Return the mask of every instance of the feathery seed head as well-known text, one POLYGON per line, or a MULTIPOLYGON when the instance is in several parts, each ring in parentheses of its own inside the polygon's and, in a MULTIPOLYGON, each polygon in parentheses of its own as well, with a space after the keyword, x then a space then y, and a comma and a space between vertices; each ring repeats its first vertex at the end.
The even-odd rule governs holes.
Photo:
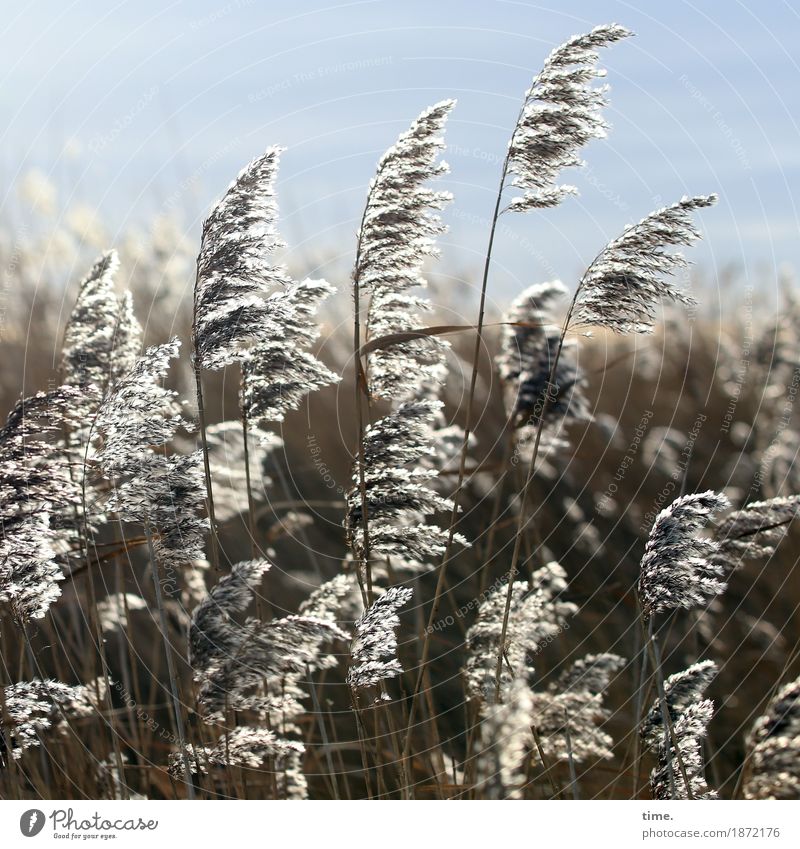
MULTIPOLYGON (((443 133, 445 122, 455 102, 447 99, 427 109, 382 157, 371 185, 358 238, 358 248, 353 280, 359 296, 362 292, 370 296, 366 322, 366 338, 373 339, 423 327, 419 313, 429 310, 429 302, 411 291, 427 285, 421 271, 425 257, 438 255, 435 238, 446 230, 437 213, 450 199, 449 193, 428 189, 424 183, 447 172, 447 165, 436 158, 444 146, 443 133)), ((413 396, 421 382, 441 383, 444 378, 444 357, 448 344, 435 336, 392 344, 369 353, 367 370, 371 393, 400 401, 413 396)))
POLYGON ((744 560, 772 556, 781 540, 786 536, 792 521, 797 515, 800 508, 800 494, 784 498, 777 497, 761 502, 753 502, 727 516, 717 527, 715 535, 719 548, 713 559, 730 572, 740 566, 744 560))
MULTIPOLYGON (((691 704, 701 701, 709 684, 716 677, 718 670, 717 664, 709 659, 692 665, 685 670, 668 677, 664 683, 664 696, 671 720, 675 722, 691 704)), ((660 700, 656 699, 640 726, 640 734, 645 745, 654 750, 664 741, 665 730, 660 700)))
POLYGON ((560 280, 548 283, 536 284, 523 291, 512 303, 503 320, 504 324, 500 353, 497 358, 498 371, 507 391, 509 411, 517 427, 535 429, 544 410, 545 420, 544 427, 548 430, 559 430, 564 422, 592 419, 584 393, 584 382, 578 371, 574 345, 564 343, 552 383, 548 380, 561 340, 560 328, 552 323, 550 304, 567 293, 560 280))
MULTIPOLYGON (((364 468, 370 549, 372 553, 400 559, 395 568, 408 568, 415 572, 444 552, 447 533, 437 526, 420 524, 420 520, 437 512, 452 510, 453 503, 426 484, 437 476, 437 471, 424 465, 421 460, 434 452, 432 424, 442 405, 438 400, 425 399, 403 403, 394 411, 367 427, 364 435, 362 456, 357 460, 364 468)), ((357 557, 362 559, 364 551, 363 504, 360 483, 360 471, 357 464, 352 477, 353 484, 347 495, 347 515, 345 521, 349 540, 357 557)), ((465 546, 463 537, 456 535, 457 542, 465 546)))
POLYGON ((356 622, 351 647, 352 662, 347 674, 347 683, 355 691, 377 685, 402 673, 402 667, 397 656, 397 642, 396 631, 400 624, 397 611, 411 599, 413 592, 409 587, 391 587, 366 610, 356 622))
POLYGON ((677 752, 670 735, 666 734, 661 739, 658 749, 658 762, 651 772, 650 784, 652 798, 658 800, 717 799, 716 791, 710 790, 705 779, 705 766, 703 754, 703 742, 707 732, 707 727, 713 715, 713 702, 708 699, 691 703, 673 724, 673 728, 677 744, 677 752), (687 774, 689 785, 688 789, 677 759, 678 750, 687 774))
POLYGON ((267 316, 262 295, 273 286, 286 286, 290 282, 283 267, 274 264, 270 256, 282 245, 276 230, 277 209, 275 186, 281 148, 273 146, 243 169, 204 222, 200 252, 197 259, 197 274, 194 297, 194 339, 199 367, 210 369, 219 369, 241 360, 248 347, 261 335, 267 316))
POLYGON ((746 768, 746 779, 743 786, 745 799, 800 799, 800 677, 782 687, 770 702, 764 715, 757 719, 748 737, 747 746, 750 751, 749 763, 746 768))
POLYGON ((579 286, 573 318, 573 324, 603 326, 620 333, 652 333, 656 305, 664 298, 690 305, 696 303, 692 297, 678 290, 668 279, 679 269, 686 267, 689 262, 679 253, 671 253, 669 247, 689 246, 701 236, 692 222, 691 212, 714 205, 717 195, 685 197, 680 201, 651 213, 606 246, 586 271, 579 286))
POLYGON ((648 618, 665 610, 680 608, 690 609, 702 605, 707 599, 724 591, 723 569, 711 559, 718 547, 714 541, 700 536, 700 532, 708 523, 714 513, 729 508, 729 500, 723 495, 709 491, 680 497, 658 515, 649 536, 641 564, 638 591, 644 615, 648 618))
POLYGON ((604 137, 608 127, 602 115, 607 87, 591 87, 592 80, 605 74, 595 66, 599 59, 596 50, 632 35, 630 31, 615 24, 597 27, 587 34, 575 36, 551 52, 529 89, 509 147, 508 173, 513 176, 513 185, 522 189, 524 193, 513 199, 507 209, 514 211, 525 211, 556 206, 568 195, 578 193, 574 186, 555 184, 559 174, 563 168, 582 165, 579 152, 591 139, 604 137))
POLYGON ((481 789, 483 799, 522 799, 522 789, 526 780, 524 766, 525 758, 533 742, 531 728, 533 712, 533 697, 528 684, 519 678, 510 684, 506 698, 502 704, 486 706, 481 724, 481 747, 477 756, 476 771, 476 782, 481 789))
POLYGON ((614 676, 625 664, 625 659, 617 655, 607 654, 589 655, 576 662, 542 693, 534 693, 532 721, 536 727, 544 749, 552 759, 579 763, 587 759, 600 758, 607 759, 612 757, 613 739, 603 730, 602 723, 609 718, 609 712, 603 705, 604 694, 614 676))
POLYGON ((269 296, 265 301, 266 317, 257 341, 247 352, 242 361, 244 387, 243 406, 251 420, 259 425, 283 421, 287 413, 299 408, 304 398, 311 392, 336 383, 341 379, 306 349, 318 337, 319 329, 313 319, 319 304, 334 291, 324 280, 307 280, 287 286, 269 296))

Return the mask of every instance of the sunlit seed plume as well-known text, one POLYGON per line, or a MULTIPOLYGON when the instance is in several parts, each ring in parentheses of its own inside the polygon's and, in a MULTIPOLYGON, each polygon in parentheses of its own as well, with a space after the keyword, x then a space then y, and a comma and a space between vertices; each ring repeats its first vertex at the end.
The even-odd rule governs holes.
POLYGON ((476 782, 480 790, 480 798, 497 800, 522 798, 522 789, 526 781, 524 763, 533 742, 531 729, 533 709, 533 698, 528 684, 522 680, 517 680, 512 683, 502 704, 488 706, 480 727, 480 748, 476 761, 476 782))
MULTIPOLYGON (((423 466, 422 459, 433 452, 432 423, 442 404, 433 399, 403 403, 393 412, 367 427, 364 434, 363 455, 356 461, 364 466, 370 552, 398 559, 397 567, 418 570, 433 562, 444 550, 448 533, 436 526, 423 524, 422 520, 440 511, 452 511, 452 501, 442 496, 427 484, 438 475, 436 470, 423 466)), ((346 525, 350 542, 357 557, 362 558, 364 551, 363 507, 358 464, 353 473, 353 485, 348 492, 346 525)), ((455 538, 462 546, 467 543, 458 533, 455 538)))
POLYGON ((563 442, 563 425, 573 421, 589 421, 592 417, 584 392, 585 382, 578 371, 575 345, 567 342, 562 349, 556 373, 550 382, 550 374, 560 343, 560 328, 552 322, 551 304, 566 294, 566 288, 558 281, 530 286, 514 300, 505 316, 500 353, 495 360, 506 392, 506 406, 514 427, 523 431, 518 438, 523 445, 535 432, 543 414, 543 438, 546 443, 563 442))
POLYGON ((706 600, 724 591, 723 569, 711 559, 718 549, 717 543, 700 535, 701 531, 710 521, 714 513, 729 508, 728 498, 712 491, 681 496, 658 515, 649 536, 641 564, 638 591, 644 615, 648 617, 666 610, 681 608, 689 609, 703 605, 706 600))
POLYGON ((119 265, 117 253, 112 250, 100 257, 82 283, 65 332, 62 354, 62 380, 66 384, 87 389, 94 386, 98 401, 105 389, 111 375, 115 344, 115 333, 119 317, 120 306, 115 293, 113 279, 119 265))
MULTIPOLYGON (((335 624, 343 628, 352 629, 363 608, 359 587, 355 573, 340 573, 313 592, 309 596, 300 606, 298 611, 301 616, 317 619, 335 624)), ((337 665, 338 660, 334 655, 326 659, 320 659, 319 668, 331 668, 337 665)))
POLYGON ((43 738, 49 730, 66 731, 68 720, 96 715, 98 709, 97 694, 102 701, 105 691, 104 679, 84 685, 71 686, 52 680, 34 680, 16 683, 5 687, 4 693, 5 711, 11 726, 7 729, 5 722, 0 730, 0 764, 6 751, 10 750, 12 758, 18 759, 26 749, 39 746, 43 738), (11 736, 11 741, 4 740, 4 734, 8 730, 11 736))
MULTIPOLYGON (((289 685, 296 685, 298 677, 329 662, 330 656, 321 651, 324 645, 337 640, 348 640, 350 636, 331 622, 306 616, 290 616, 264 623, 252 618, 239 622, 234 617, 244 611, 252 600, 255 589, 270 565, 266 560, 256 560, 238 564, 212 588, 206 600, 193 611, 189 637, 190 652, 189 659, 199 686, 198 699, 212 720, 228 709, 248 709, 266 713, 275 710, 280 698, 262 691, 268 681, 278 681, 278 694, 289 685)), ((289 694, 294 701, 305 694, 297 690, 289 694)))
POLYGON ((221 736, 213 747, 186 746, 186 755, 179 752, 170 754, 168 772, 176 780, 182 780, 187 759, 193 775, 208 775, 209 768, 230 767, 241 767, 253 769, 273 768, 277 774, 278 798, 299 800, 307 798, 307 783, 300 766, 305 747, 299 742, 280 738, 271 730, 259 727, 241 726, 221 736))
POLYGON ((275 199, 275 182, 281 148, 271 147, 243 169, 204 222, 200 252, 197 261, 197 275, 194 298, 194 338, 199 365, 206 369, 219 369, 241 360, 247 349, 262 333, 266 316, 263 296, 271 287, 288 285, 290 281, 283 267, 273 264, 272 255, 282 244, 276 231, 277 207, 275 199))
MULTIPOLYGON (((501 694, 506 692, 513 681, 520 678, 530 682, 534 672, 532 660, 543 642, 551 639, 562 630, 567 619, 578 611, 575 605, 559 598, 566 588, 565 572, 558 563, 552 562, 533 573, 531 583, 515 582, 513 586, 501 677, 501 694)), ((490 590, 482 600, 475 622, 467 632, 465 674, 465 685, 468 696, 488 703, 494 701, 495 673, 508 586, 501 583, 490 590)))
POLYGON ((78 557, 83 548, 81 543, 84 535, 97 533, 100 525, 106 518, 102 509, 102 496, 97 487, 98 482, 86 471, 93 463, 93 446, 89 443, 95 414, 105 394, 134 366, 141 349, 142 330, 134 315, 131 292, 125 292, 121 300, 116 298, 113 279, 119 265, 116 251, 109 251, 98 260, 82 283, 65 331, 61 365, 61 376, 64 383, 77 389, 74 405, 75 424, 62 433, 65 461, 70 464, 72 481, 82 494, 81 503, 58 512, 54 520, 69 539, 62 560, 78 557))
MULTIPOLYGON (((487 702, 492 702, 495 684, 495 670, 502 629, 503 613, 506 601, 507 587, 501 584, 492 590, 481 603, 475 623, 469 629, 466 636, 465 686, 468 696, 487 702)), ((521 676, 527 681, 534 669, 527 664, 528 644, 526 626, 534 624, 541 605, 535 593, 525 596, 529 589, 527 582, 515 582, 513 586, 508 625, 506 650, 501 679, 501 691, 506 691, 515 678, 521 676)))
POLYGON ((277 204, 275 200, 275 185, 280 149, 274 146, 244 169, 204 224, 194 303, 194 343, 199 367, 215 370, 239 361, 243 370, 243 409, 249 421, 259 425, 282 421, 288 412, 298 408, 308 393, 340 380, 308 350, 320 331, 313 318, 321 302, 335 290, 322 280, 292 281, 284 267, 275 264, 271 255, 282 245, 277 233, 277 204))
POLYGON ((79 495, 69 473, 68 463, 58 444, 65 429, 71 425, 78 390, 66 386, 48 393, 40 393, 17 402, 0 433, 0 602, 8 603, 17 622, 22 623, 43 617, 60 594, 59 582, 64 578, 56 555, 69 536, 51 520, 54 515, 79 503, 79 495))
POLYGON ((755 721, 747 741, 749 760, 745 766, 744 796, 748 799, 800 799, 800 677, 782 687, 768 705, 765 713, 755 721))
POLYGON ((572 691, 577 692, 583 691, 601 694, 606 691, 616 674, 625 664, 625 659, 617 655, 609 653, 603 653, 595 655, 590 654, 573 663, 572 667, 563 673, 558 680, 557 689, 562 692, 572 691))
POLYGON ((161 385, 172 359, 178 355, 179 342, 174 339, 167 343, 149 348, 126 375, 119 380, 98 410, 95 427, 100 442, 96 455, 100 468, 112 485, 107 507, 123 520, 142 524, 153 536, 156 557, 163 568, 181 567, 204 556, 204 536, 207 523, 202 517, 205 496, 200 453, 196 451, 187 455, 167 454, 166 449, 179 429, 190 430, 192 426, 182 415, 175 393, 161 385))
POLYGON ((650 785, 652 798, 658 800, 714 799, 718 797, 715 791, 709 789, 705 777, 705 766, 703 754, 703 743, 707 733, 707 727, 713 715, 713 702, 709 700, 695 701, 687 707, 673 724, 673 729, 677 745, 677 752, 669 733, 660 739, 658 750, 658 764, 651 772, 650 785), (678 750, 690 784, 687 788, 682 771, 679 767, 678 750))
MULTIPOLYGON (((692 665, 685 670, 668 677, 664 683, 664 696, 671 720, 675 722, 689 706, 702 700, 708 686, 716 676, 718 669, 716 664, 709 659, 692 665)), ((655 750, 663 741, 668 729, 665 729, 660 699, 655 700, 640 727, 640 734, 645 745, 655 750)))
MULTIPOLYGON (((459 464, 461 450, 464 443, 465 430, 460 426, 455 424, 448 424, 442 408, 440 408, 434 417, 432 428, 432 453, 424 454, 420 459, 420 464, 424 469, 437 471, 437 476, 429 481, 429 485, 441 493, 450 492, 452 488, 452 484, 446 473, 457 473, 459 464)), ((420 394, 438 401, 438 392, 440 386, 420 394)), ((470 433, 469 442, 470 447, 474 447, 478 443, 474 435, 470 433)), ((420 396, 416 400, 423 400, 420 396)))
POLYGON ((161 383, 168 373, 170 361, 178 356, 180 344, 176 338, 167 343, 149 348, 106 398, 100 411, 96 428, 102 437, 98 457, 105 467, 114 471, 130 472, 129 464, 143 445, 163 446, 170 442, 179 428, 188 426, 181 414, 181 407, 176 398, 176 393, 165 388, 161 383))
POLYGON ((604 694, 614 676, 625 664, 625 658, 606 653, 597 655, 588 655, 563 673, 544 693, 533 693, 532 719, 548 757, 554 760, 581 762, 589 759, 613 757, 613 739, 602 727, 610 714, 603 704, 604 694))
POLYGON ((591 140, 604 137, 608 127, 602 115, 607 87, 592 87, 594 78, 605 76, 605 71, 596 68, 599 57, 596 51, 633 34, 617 24, 597 26, 589 33, 575 36, 552 51, 529 89, 510 144, 509 172, 513 177, 513 185, 523 189, 523 193, 512 200, 508 208, 517 212, 556 206, 568 195, 577 193, 573 186, 556 184, 560 171, 565 168, 582 164, 578 151, 591 140))
POLYGON ((718 526, 714 535, 720 549, 712 558, 729 570, 735 569, 747 560, 773 556, 777 546, 786 535, 793 520, 800 510, 800 496, 795 495, 787 498, 776 497, 763 502, 753 502, 727 516, 718 526))
POLYGON ((375 686, 402 673, 402 667, 397 655, 398 646, 396 632, 400 624, 398 610, 411 599, 413 592, 409 587, 391 587, 366 610, 355 624, 354 636, 351 645, 351 665, 347 674, 347 683, 355 691, 375 686))
POLYGON ((680 253, 669 251, 673 247, 690 245, 701 237, 692 220, 691 212, 711 206, 716 202, 716 195, 683 198, 678 202, 653 212, 608 244, 588 268, 581 281, 573 315, 573 325, 603 326, 620 333, 648 333, 653 331, 657 304, 666 299, 692 306, 696 303, 692 297, 676 288, 669 278, 689 264, 680 253))
POLYGON ((195 679, 199 680, 227 657, 235 654, 241 639, 241 627, 234 618, 248 607, 264 575, 271 567, 269 561, 261 559, 241 562, 234 565, 229 574, 222 576, 199 605, 193 610, 189 634, 189 662, 195 674, 195 679))
POLYGON ((307 280, 295 283, 287 283, 286 287, 271 294, 264 302, 265 314, 264 326, 243 361, 245 387, 243 405, 249 419, 263 426, 271 422, 282 422, 290 411, 298 409, 309 393, 338 382, 339 378, 308 350, 319 334, 319 328, 314 319, 320 303, 335 290, 323 280, 307 280))
POLYGON ((331 655, 323 651, 323 646, 335 641, 348 641, 351 636, 330 622, 302 616, 291 615, 262 624, 256 619, 247 619, 239 629, 237 642, 232 653, 212 666, 210 673, 202 681, 198 694, 198 699, 211 717, 218 715, 227 707, 238 710, 253 710, 268 716, 273 711, 280 717, 286 709, 281 706, 286 681, 296 684, 306 674, 330 663, 331 655), (277 698, 263 693, 263 686, 270 681, 276 683, 277 698))
POLYGON ((323 584, 316 590, 300 605, 299 610, 300 615, 336 623, 352 625, 359 614, 361 602, 357 581, 354 573, 341 573, 323 584))
MULTIPOLYGON (((455 102, 447 99, 427 109, 382 157, 371 185, 358 239, 358 250, 353 279, 361 294, 370 296, 366 325, 367 341, 423 327, 421 315, 430 309, 429 302, 413 291, 427 284, 421 271, 424 259, 438 254, 435 238, 446 230, 437 213, 451 198, 450 193, 431 190, 425 183, 447 172, 447 164, 436 160, 444 146, 443 133, 445 122, 455 102)), ((387 398, 404 401, 426 380, 443 381, 446 343, 434 336, 396 343, 373 351, 367 357, 367 372, 371 393, 387 398)))

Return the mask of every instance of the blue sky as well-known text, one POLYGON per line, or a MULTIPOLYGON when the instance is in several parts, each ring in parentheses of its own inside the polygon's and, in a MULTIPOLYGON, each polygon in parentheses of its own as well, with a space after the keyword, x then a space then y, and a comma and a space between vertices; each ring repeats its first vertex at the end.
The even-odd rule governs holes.
POLYGON ((551 47, 598 23, 616 21, 633 29, 638 36, 603 53, 611 87, 611 136, 586 148, 587 169, 569 175, 581 194, 554 211, 506 218, 497 249, 493 290, 503 297, 535 281, 557 276, 570 283, 607 240, 655 207, 689 193, 719 192, 721 204, 701 217, 706 240, 692 255, 708 275, 732 263, 765 280, 782 262, 800 266, 800 219, 794 190, 800 186, 800 69, 794 56, 800 37, 800 13, 784 2, 562 2, 545 5, 514 0, 472 2, 372 0, 344 3, 225 0, 107 2, 32 0, 6 11, 2 24, 0 166, 2 197, 11 208, 15 181, 28 169, 38 167, 53 178, 65 203, 81 201, 98 208, 111 235, 166 210, 181 213, 187 233, 196 241, 203 213, 247 161, 275 142, 286 146, 279 183, 283 231, 295 256, 331 258, 329 269, 346 268, 352 260, 353 234, 376 158, 424 107, 447 96, 459 99, 447 132, 451 173, 444 183, 454 194, 441 269, 471 279, 480 260, 502 156, 525 89, 551 47))

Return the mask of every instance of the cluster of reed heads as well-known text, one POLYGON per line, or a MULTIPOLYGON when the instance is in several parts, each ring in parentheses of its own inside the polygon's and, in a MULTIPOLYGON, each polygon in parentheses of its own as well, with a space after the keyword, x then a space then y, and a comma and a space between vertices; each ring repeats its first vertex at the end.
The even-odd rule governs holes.
POLYGON ((0 795, 4 798, 442 798, 455 799, 799 797, 800 793, 800 710, 790 528, 800 503, 793 405, 800 365, 800 309, 794 303, 757 331, 734 324, 714 347, 696 315, 681 249, 700 237, 694 219, 717 200, 714 194, 686 197, 650 213, 603 247, 576 283, 538 282, 519 294, 499 321, 486 319, 499 217, 529 212, 534 220, 577 193, 560 174, 581 165, 582 147, 607 133, 598 52, 632 34, 610 24, 572 38, 551 52, 526 93, 501 167, 474 319, 442 325, 424 289, 450 195, 435 188, 452 100, 428 107, 382 156, 370 185, 355 244, 347 345, 323 326, 334 287, 322 279, 295 279, 281 263, 276 186, 281 149, 272 147, 244 168, 203 223, 184 358, 178 336, 146 346, 130 289, 119 293, 117 252, 103 253, 82 281, 61 338, 56 381, 15 404, 0 435, 0 795))

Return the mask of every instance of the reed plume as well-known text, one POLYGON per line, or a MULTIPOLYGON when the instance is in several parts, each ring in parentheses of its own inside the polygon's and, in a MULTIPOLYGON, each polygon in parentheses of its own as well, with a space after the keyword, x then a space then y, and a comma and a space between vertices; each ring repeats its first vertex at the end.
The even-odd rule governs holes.
MULTIPOLYGON (((352 476, 352 486, 347 494, 347 514, 345 522, 349 541, 357 558, 365 563, 370 554, 393 559, 394 567, 415 572, 429 569, 434 560, 443 553, 448 534, 436 525, 422 523, 425 518, 438 512, 451 509, 452 501, 438 493, 428 485, 438 474, 436 470, 423 465, 422 460, 435 452, 432 425, 442 405, 438 400, 405 401, 394 411, 366 428, 363 439, 363 447, 352 476), (367 533, 365 517, 369 518, 369 529, 367 533)), ((467 541, 459 535, 458 541, 465 546, 467 541)))
MULTIPOLYGON (((521 580, 512 587, 509 620, 502 649, 504 664, 501 679, 501 692, 506 692, 515 680, 520 679, 532 684, 534 671, 531 660, 541 646, 562 631, 566 620, 578 611, 575 605, 560 598, 567 585, 563 568, 554 562, 534 572, 530 584, 521 580)), ((502 620, 508 589, 501 584, 491 590, 481 604, 475 621, 466 634, 465 688, 469 697, 490 704, 495 683, 494 675, 496 659, 502 634, 502 620)))
MULTIPOLYGON (((351 645, 351 664, 347 674, 347 683, 354 692, 367 688, 376 686, 402 673, 402 667, 397 656, 397 642, 396 631, 400 624, 397 611, 411 599, 413 593, 409 587, 389 587, 361 616, 355 624, 353 639, 351 645)), ((389 698, 384 692, 383 699, 389 698)))
POLYGON ((247 463, 256 481, 251 481, 250 492, 254 504, 263 504, 273 480, 264 471, 271 454, 282 446, 283 442, 277 435, 253 425, 247 429, 247 450, 245 450, 245 438, 240 421, 224 421, 207 427, 206 432, 210 469, 215 498, 215 515, 220 522, 225 522, 249 510, 247 463))
POLYGON ((565 448, 564 427, 571 422, 592 420, 592 416, 584 393, 585 381, 578 370, 575 345, 566 342, 559 358, 558 367, 551 380, 551 372, 560 343, 560 328, 552 323, 551 305, 568 293, 559 280, 546 283, 535 284, 524 291, 513 301, 503 320, 504 324, 500 352, 496 358, 497 369, 506 391, 506 404, 510 421, 516 432, 516 440, 523 453, 532 446, 538 424, 542 418, 543 437, 549 449, 565 448), (549 394, 549 403, 544 402, 549 394))
POLYGON ((301 761, 305 748, 300 742, 280 738, 271 730, 259 727, 239 726, 221 736, 214 746, 189 746, 184 753, 170 754, 168 771, 174 779, 180 778, 183 770, 183 757, 188 758, 192 775, 209 775, 209 768, 240 767, 252 770, 274 767, 280 774, 280 785, 278 789, 278 798, 298 800, 306 799, 308 795, 307 783, 301 768, 301 761))
POLYGON ((613 739, 602 727, 611 714, 603 704, 604 694, 616 673, 625 666, 625 659, 615 654, 604 653, 597 655, 588 655, 577 661, 543 692, 533 692, 532 723, 536 728, 543 748, 551 760, 579 763, 588 759, 609 759, 613 757, 613 739))
POLYGON ((705 763, 703 753, 703 743, 707 733, 707 727, 713 715, 713 701, 701 700, 689 704, 673 724, 672 731, 667 731, 659 740, 657 751, 657 765, 651 772, 650 785, 652 798, 657 800, 716 799, 717 792, 708 788, 705 776, 705 763), (681 763, 682 769, 676 769, 675 763, 681 763))
POLYGON ((715 204, 717 197, 713 195, 688 197, 651 213, 606 246, 588 268, 581 281, 575 297, 572 326, 601 326, 620 333, 649 333, 653 330, 656 304, 666 299, 690 306, 697 304, 693 297, 677 288, 669 279, 688 262, 679 252, 671 252, 669 248, 683 245, 688 246, 700 238, 700 233, 693 223, 691 213, 715 204))
POLYGON ((276 231, 277 210, 275 183, 281 148, 272 146, 242 170, 204 222, 194 291, 193 334, 195 364, 197 368, 216 370, 241 361, 252 344, 261 337, 264 323, 270 320, 263 296, 274 286, 288 286, 290 281, 283 267, 273 262, 272 255, 282 244, 276 231))
POLYGON ((80 393, 74 388, 65 386, 47 393, 40 393, 17 402, 0 433, 0 602, 8 603, 17 622, 21 624, 44 617, 61 592, 59 584, 64 578, 59 562, 59 552, 69 540, 52 518, 79 503, 79 494, 69 472, 69 466, 59 446, 61 436, 71 422, 75 403, 80 393))
POLYGON ((729 570, 734 570, 745 561, 774 555, 778 545, 788 533, 791 523, 800 509, 800 496, 795 495, 788 497, 777 497, 764 501, 748 503, 745 507, 730 514, 717 527, 714 535, 719 550, 711 557, 729 570))
POLYGON ((252 600, 256 588, 271 565, 265 560, 240 562, 211 589, 206 599, 193 611, 189 636, 189 658, 198 687, 198 698, 210 721, 218 720, 227 710, 253 710, 265 716, 275 710, 280 716, 282 700, 263 688, 271 682, 285 688, 291 699, 301 691, 292 689, 302 675, 329 662, 330 656, 320 652, 323 645, 335 640, 348 640, 350 636, 328 620, 294 615, 263 623, 252 617, 238 623, 234 617, 245 610, 252 600))
POLYGON ((4 763, 7 751, 15 761, 28 749, 42 745, 47 734, 53 731, 64 733, 69 729, 69 720, 95 716, 105 695, 105 684, 102 679, 83 685, 69 685, 53 680, 34 680, 14 683, 4 688, 3 697, 5 712, 11 723, 0 726, 0 766, 4 763), (10 733, 10 739, 6 739, 5 732, 10 733))
MULTIPOLYGON (((707 688, 716 676, 718 671, 717 663, 707 660, 693 664, 685 670, 670 676, 664 681, 664 696, 669 715, 673 722, 678 720, 689 706, 702 700, 707 688)), ((650 748, 655 750, 661 742, 667 730, 664 725, 660 702, 655 700, 640 727, 640 734, 645 744, 650 748)))
POLYGON ((533 713, 533 699, 529 686, 522 679, 517 679, 510 686, 505 703, 489 707, 480 727, 481 745, 476 761, 476 787, 482 798, 496 800, 522 798, 522 789, 525 783, 524 761, 532 744, 531 718, 533 713))
POLYGON ((600 57, 596 51, 632 35, 631 31, 616 24, 598 26, 588 33, 574 36, 551 52, 529 88, 509 146, 507 173, 512 176, 511 186, 524 190, 509 203, 508 208, 513 211, 526 211, 556 206, 567 196, 577 194, 575 187, 568 185, 557 185, 556 181, 563 169, 581 165, 580 149, 593 139, 603 138, 609 128, 601 112, 606 103, 606 86, 595 87, 591 85, 594 79, 605 76, 605 71, 596 67, 600 57))
POLYGON ((313 319, 319 304, 335 290, 322 280, 305 280, 298 283, 290 283, 282 290, 273 293, 265 300, 266 318, 255 343, 248 351, 242 365, 243 371, 242 409, 248 421, 264 428, 269 422, 282 422, 288 412, 298 408, 309 393, 338 382, 341 378, 330 370, 307 349, 317 338, 320 329, 313 319))
POLYGON ((800 678, 783 685, 770 701, 764 714, 755 721, 747 739, 748 757, 745 763, 745 778, 743 789, 745 799, 800 799, 800 678))
POLYGON ((177 339, 165 344, 149 348, 126 375, 120 379, 98 410, 95 427, 100 443, 96 453, 97 463, 112 487, 106 507, 117 514, 121 520, 141 524, 152 537, 155 555, 162 568, 180 568, 189 562, 203 557, 207 522, 202 517, 203 493, 200 451, 185 455, 167 454, 166 449, 179 429, 191 429, 191 424, 183 416, 174 391, 167 389, 161 384, 169 369, 169 361, 177 356, 179 348, 177 339))
POLYGON ((654 614, 678 608, 690 609, 702 605, 706 599, 725 591, 724 571, 712 557, 718 550, 717 542, 699 535, 714 513, 726 509, 729 505, 728 498, 712 491, 681 496, 658 515, 651 530, 641 563, 638 590, 644 616, 648 618, 654 614))
POLYGON ((79 291, 65 330, 62 346, 60 372, 62 383, 82 390, 81 396, 76 399, 76 405, 87 419, 92 416, 107 390, 133 367, 141 351, 142 329, 134 314, 132 293, 125 291, 119 299, 115 293, 114 282, 120 263, 117 252, 111 249, 97 260, 79 286, 79 291))
MULTIPOLYGON (((456 101, 445 100, 425 110, 383 155, 370 186, 359 232, 353 276, 356 317, 356 357, 360 357, 359 314, 364 298, 369 297, 365 331, 367 342, 422 328, 421 315, 430 308, 429 302, 414 291, 427 285, 421 271, 425 259, 437 255, 436 237, 446 231, 437 213, 451 198, 450 193, 429 189, 425 183, 448 172, 448 166, 436 158, 444 146, 443 134, 445 122, 456 101)), ((446 343, 437 338, 421 336, 379 347, 368 355, 366 373, 370 393, 395 400, 408 400, 424 382, 440 383, 443 379, 446 343)))

